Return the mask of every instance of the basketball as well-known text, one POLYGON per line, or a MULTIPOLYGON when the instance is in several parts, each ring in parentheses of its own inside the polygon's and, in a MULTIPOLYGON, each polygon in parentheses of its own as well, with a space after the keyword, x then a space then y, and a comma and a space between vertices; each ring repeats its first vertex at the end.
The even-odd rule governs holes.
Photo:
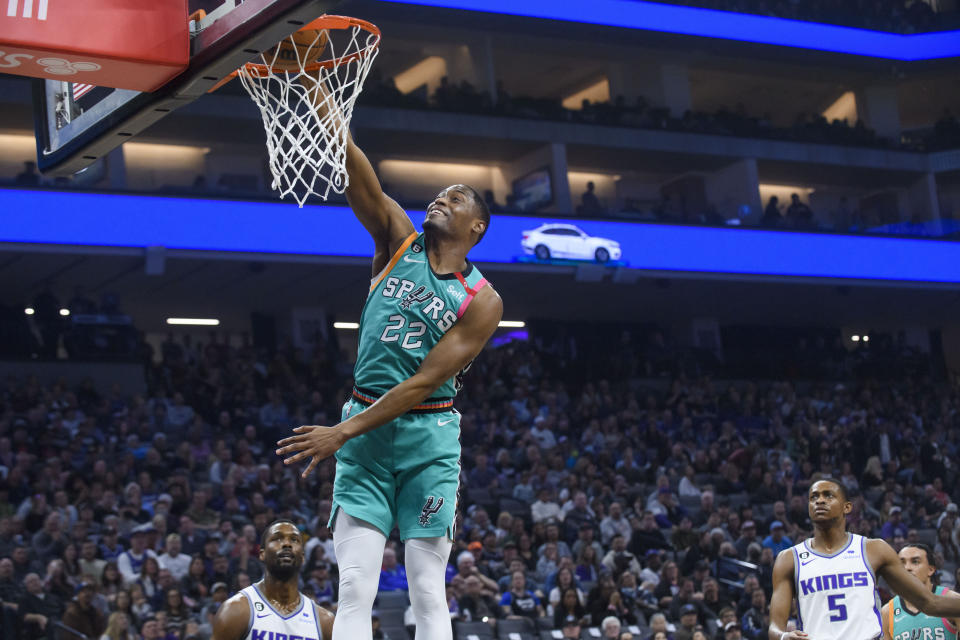
POLYGON ((296 32, 262 54, 266 64, 278 70, 291 71, 297 71, 304 65, 317 61, 326 49, 328 38, 327 30, 318 30, 309 29, 296 32))

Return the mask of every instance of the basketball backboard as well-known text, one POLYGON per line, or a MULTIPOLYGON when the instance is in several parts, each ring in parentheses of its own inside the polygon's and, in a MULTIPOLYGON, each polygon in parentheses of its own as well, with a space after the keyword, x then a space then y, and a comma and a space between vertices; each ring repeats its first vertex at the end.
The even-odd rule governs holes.
POLYGON ((303 25, 334 8, 338 0, 190 0, 185 22, 192 16, 200 18, 191 22, 190 60, 187 70, 156 91, 148 92, 104 88, 58 80, 34 79, 34 97, 38 166, 45 174, 70 175, 85 168, 171 112, 206 94, 223 78, 303 25))

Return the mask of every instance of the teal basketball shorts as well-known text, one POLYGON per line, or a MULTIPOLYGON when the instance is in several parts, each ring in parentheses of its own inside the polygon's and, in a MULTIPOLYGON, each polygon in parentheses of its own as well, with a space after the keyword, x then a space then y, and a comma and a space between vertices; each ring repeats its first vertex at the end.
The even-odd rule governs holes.
MULTIPOLYGON (((337 463, 332 507, 329 525, 332 530, 338 507, 351 516, 368 522, 389 537, 394 525, 399 529, 401 540, 445 536, 453 540, 458 495, 460 464, 460 414, 453 407, 451 402, 428 402, 386 424, 348 441, 336 454, 337 463)), ((364 410, 377 396, 355 390, 352 398, 343 406, 342 421, 364 410)))

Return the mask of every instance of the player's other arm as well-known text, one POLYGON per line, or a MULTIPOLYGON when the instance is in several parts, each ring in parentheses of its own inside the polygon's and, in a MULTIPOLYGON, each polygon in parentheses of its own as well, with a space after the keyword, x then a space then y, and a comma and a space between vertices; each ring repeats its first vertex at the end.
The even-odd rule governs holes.
POLYGON ((243 640, 249 631, 250 616, 251 614, 249 602, 243 594, 237 593, 225 602, 218 610, 213 622, 212 640, 243 640))
POLYGON ((770 617, 770 624, 768 630, 768 640, 798 640, 809 636, 800 630, 787 632, 787 625, 793 602, 795 598, 794 577, 795 568, 792 548, 780 552, 775 562, 772 580, 773 584, 773 591, 769 607, 770 617))
POLYGON ((916 578, 904 569, 896 553, 891 546, 881 539, 872 539, 867 541, 867 553, 876 573, 884 578, 893 591, 928 615, 952 619, 960 618, 960 598, 943 595, 935 595, 916 578))
POLYGON ((491 286, 485 286, 473 299, 466 312, 429 352, 414 375, 395 386, 364 411, 331 428, 315 426, 301 426, 293 430, 297 435, 278 441, 277 455, 295 454, 283 461, 286 465, 308 458, 313 458, 302 476, 306 478, 319 461, 335 453, 346 441, 370 431, 397 418, 425 400, 439 387, 462 369, 477 356, 496 329, 502 317, 502 299, 491 286))

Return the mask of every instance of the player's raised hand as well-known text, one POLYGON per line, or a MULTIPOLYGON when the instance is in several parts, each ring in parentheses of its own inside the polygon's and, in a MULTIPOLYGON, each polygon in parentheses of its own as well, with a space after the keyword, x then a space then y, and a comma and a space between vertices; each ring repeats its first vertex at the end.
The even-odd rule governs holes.
POLYGON ((798 630, 792 630, 785 633, 781 636, 781 640, 810 640, 810 636, 805 632, 798 630))
POLYGON ((295 453, 284 460, 284 464, 288 465, 307 458, 311 458, 310 463, 300 476, 306 479, 320 461, 334 454, 347 441, 342 431, 336 427, 314 426, 302 426, 292 429, 297 435, 277 441, 276 455, 283 456, 291 453, 295 453))

